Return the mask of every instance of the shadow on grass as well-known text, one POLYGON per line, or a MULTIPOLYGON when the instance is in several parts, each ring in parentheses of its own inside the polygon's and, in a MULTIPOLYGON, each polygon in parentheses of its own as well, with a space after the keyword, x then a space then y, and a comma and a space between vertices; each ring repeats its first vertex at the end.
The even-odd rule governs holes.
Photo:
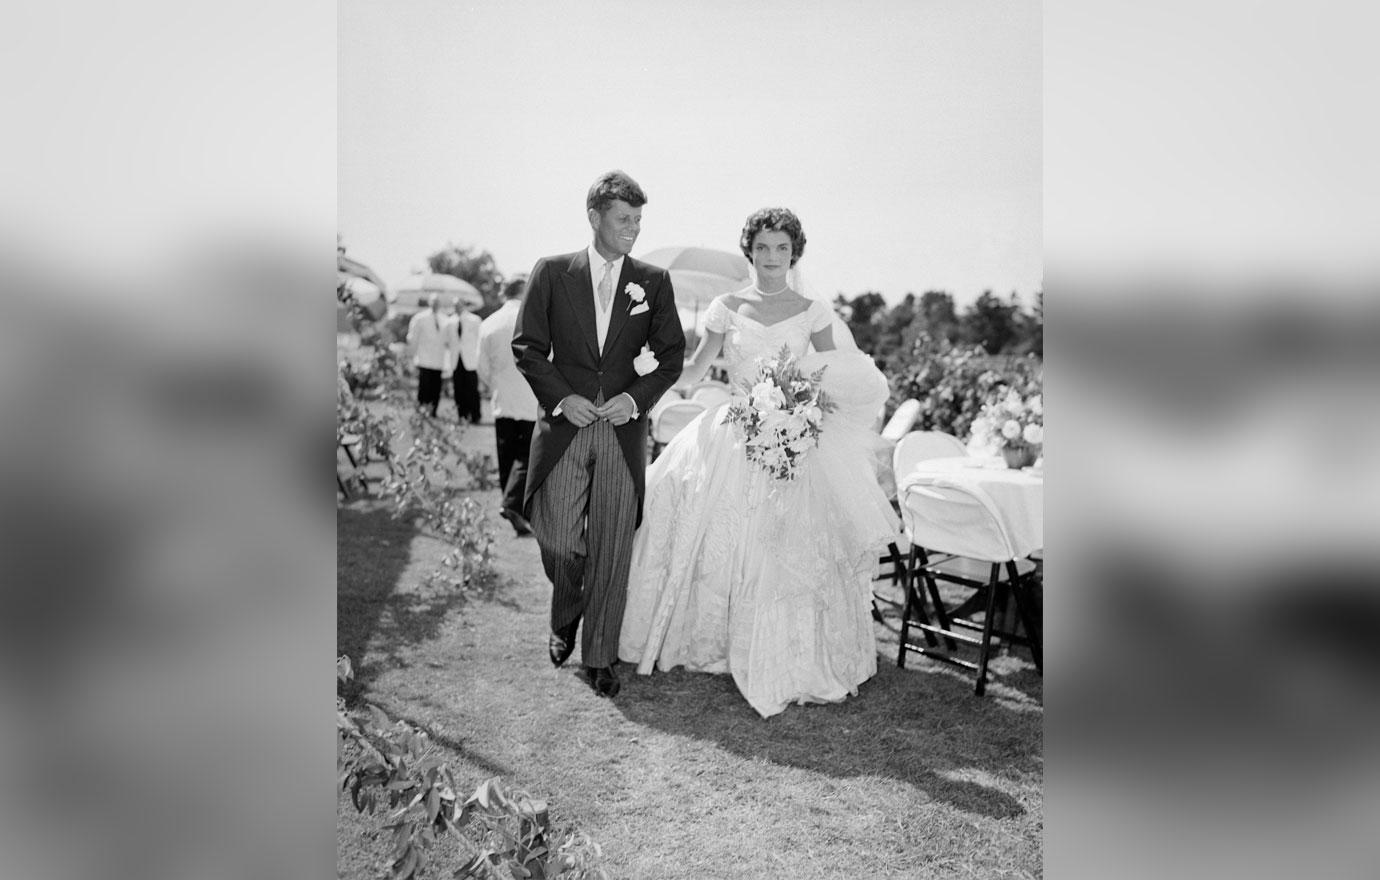
POLYGON ((440 582, 427 582, 424 576, 404 582, 403 573, 415 563, 425 570, 438 569, 446 548, 439 543, 414 555, 414 540, 423 534, 411 520, 393 518, 390 507, 378 501, 361 501, 337 507, 337 653, 349 656, 355 672, 354 683, 343 693, 350 704, 366 691, 384 666, 407 666, 406 648, 438 637, 449 613, 474 600, 494 602, 515 609, 518 604, 506 594, 508 579, 500 575, 462 589, 440 582))
POLYGON ((836 778, 883 777, 903 782, 964 812, 998 818, 1020 817, 1026 808, 991 782, 1003 776, 1037 777, 1042 771, 1042 712, 1039 707, 1040 682, 1033 671, 1001 676, 982 699, 973 695, 971 678, 907 661, 915 668, 897 669, 895 655, 878 654, 878 674, 860 687, 859 695, 837 704, 791 706, 773 718, 763 719, 742 699, 731 677, 675 670, 643 678, 624 666, 623 691, 616 705, 629 720, 663 731, 712 742, 742 757, 798 768, 836 778))

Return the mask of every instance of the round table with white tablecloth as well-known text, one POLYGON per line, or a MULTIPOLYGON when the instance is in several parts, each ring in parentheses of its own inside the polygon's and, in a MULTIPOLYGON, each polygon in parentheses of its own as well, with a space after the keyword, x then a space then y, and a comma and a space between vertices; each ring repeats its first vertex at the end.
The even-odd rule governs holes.
MULTIPOLYGON (((963 554, 967 525, 958 511, 950 518, 944 505, 924 504, 923 490, 927 486, 956 488, 986 500, 1009 538, 1017 560, 1043 548, 1043 471, 1029 468, 1017 470, 1008 468, 1003 460, 969 456, 921 460, 906 474, 897 476, 898 497, 910 514, 919 544, 945 547, 948 551, 963 554)), ((975 558, 985 558, 986 554, 973 554, 975 558)))

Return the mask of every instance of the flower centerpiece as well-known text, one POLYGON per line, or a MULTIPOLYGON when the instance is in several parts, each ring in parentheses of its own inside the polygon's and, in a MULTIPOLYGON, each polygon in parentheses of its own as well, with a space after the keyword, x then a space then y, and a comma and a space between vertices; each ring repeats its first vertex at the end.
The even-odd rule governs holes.
POLYGON ((777 480, 788 481, 796 477, 802 456, 817 445, 824 414, 835 409, 821 388, 824 367, 806 376, 786 346, 779 353, 771 358, 757 358, 753 372, 741 383, 746 396, 734 400, 727 409, 726 418, 744 439, 746 456, 750 462, 765 470, 777 480))
POLYGON ((1016 389, 1009 389, 1001 400, 993 399, 985 404, 973 425, 974 436, 1000 451, 1009 468, 1019 468, 1033 464, 1043 449, 1043 407, 1042 394, 1037 393, 1025 398, 1016 389))

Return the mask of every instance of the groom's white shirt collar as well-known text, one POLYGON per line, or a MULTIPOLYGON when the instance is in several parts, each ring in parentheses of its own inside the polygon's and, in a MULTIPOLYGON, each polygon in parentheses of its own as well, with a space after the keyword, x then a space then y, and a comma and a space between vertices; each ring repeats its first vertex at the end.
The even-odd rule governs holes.
MULTIPOLYGON (((613 308, 613 298, 610 299, 610 305, 607 311, 601 310, 599 306, 598 287, 603 274, 603 268, 606 260, 591 243, 588 249, 590 263, 591 287, 595 309, 599 351, 603 350, 613 308)), ((612 261, 611 282, 615 296, 623 262, 624 256, 620 255, 612 261)))

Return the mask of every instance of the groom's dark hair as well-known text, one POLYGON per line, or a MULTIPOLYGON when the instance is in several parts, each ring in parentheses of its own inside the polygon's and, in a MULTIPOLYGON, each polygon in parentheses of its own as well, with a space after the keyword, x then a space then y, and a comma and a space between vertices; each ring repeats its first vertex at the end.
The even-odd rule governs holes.
POLYGON ((618 169, 601 175, 590 188, 587 198, 587 208, 595 210, 602 214, 614 200, 620 200, 632 207, 640 207, 648 201, 643 189, 629 176, 618 169))

